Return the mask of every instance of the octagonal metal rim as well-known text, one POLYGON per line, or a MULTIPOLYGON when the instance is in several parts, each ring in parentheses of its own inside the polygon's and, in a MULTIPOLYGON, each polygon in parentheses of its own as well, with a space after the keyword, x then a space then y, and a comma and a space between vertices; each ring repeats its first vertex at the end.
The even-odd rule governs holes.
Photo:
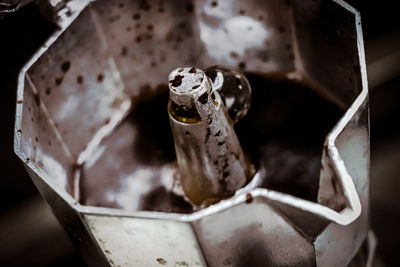
MULTIPOLYGON (((327 136, 325 143, 330 157, 333 159, 334 168, 344 188, 344 194, 349 202, 349 207, 338 212, 332 209, 317 203, 306 200, 287 194, 262 188, 253 189, 196 212, 189 214, 182 214, 161 212, 145 211, 125 211, 120 209, 96 207, 82 205, 64 190, 57 187, 49 176, 32 162, 26 162, 27 157, 20 149, 20 137, 17 130, 21 128, 22 120, 22 105, 16 105, 16 117, 14 135, 14 151, 20 159, 71 206, 77 211, 84 214, 99 215, 134 217, 154 219, 165 219, 186 222, 191 222, 219 212, 246 201, 246 193, 250 193, 254 197, 262 197, 272 201, 279 202, 314 214, 329 221, 337 223, 341 225, 348 225, 357 219, 361 213, 361 203, 353 182, 335 144, 336 139, 363 103, 367 100, 368 92, 368 87, 365 56, 360 13, 350 5, 341 0, 331 0, 354 15, 356 25, 358 55, 361 75, 362 90, 355 100, 342 117, 327 136)), ((92 1, 86 0, 79 7, 69 19, 62 24, 60 29, 53 34, 38 51, 32 57, 22 69, 19 74, 18 80, 17 101, 23 100, 24 88, 24 82, 27 71, 37 60, 58 38, 67 28, 92 1)))

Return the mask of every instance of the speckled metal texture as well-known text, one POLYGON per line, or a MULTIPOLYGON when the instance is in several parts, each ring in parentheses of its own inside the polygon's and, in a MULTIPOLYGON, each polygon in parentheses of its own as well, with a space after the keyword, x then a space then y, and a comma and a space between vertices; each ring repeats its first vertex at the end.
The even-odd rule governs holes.
POLYGON ((369 209, 369 128, 367 79, 360 16, 358 12, 341 0, 323 1, 252 0, 248 1, 199 0, 195 1, 84 1, 22 69, 19 77, 15 132, 15 149, 38 188, 85 257, 94 266, 108 265, 185 266, 347 266, 367 238, 369 209), (314 93, 333 103, 344 112, 326 137, 322 155, 317 198, 313 201, 272 189, 258 188, 249 190, 197 212, 186 206, 179 206, 182 200, 172 199, 161 188, 170 181, 176 167, 169 147, 165 145, 168 137, 146 127, 154 122, 160 127, 156 114, 140 105, 139 101, 152 101, 160 106, 165 104, 156 96, 167 90, 165 86, 169 72, 179 66, 195 66, 200 68, 216 64, 235 66, 247 73, 265 75, 284 72, 287 79, 311 81, 314 93), (157 210, 153 206, 157 201, 165 205, 157 210))
POLYGON ((193 68, 176 69, 169 76, 170 100, 168 109, 171 127, 174 138, 175 149, 180 176, 179 182, 186 195, 194 204, 205 207, 209 203, 216 202, 216 199, 226 198, 234 195, 236 191, 245 186, 250 177, 246 161, 236 133, 226 114, 226 109, 217 90, 203 71, 193 68), (180 104, 195 111, 199 119, 194 123, 187 123, 174 116, 174 105, 180 104), (188 101, 183 102, 187 97, 188 101))

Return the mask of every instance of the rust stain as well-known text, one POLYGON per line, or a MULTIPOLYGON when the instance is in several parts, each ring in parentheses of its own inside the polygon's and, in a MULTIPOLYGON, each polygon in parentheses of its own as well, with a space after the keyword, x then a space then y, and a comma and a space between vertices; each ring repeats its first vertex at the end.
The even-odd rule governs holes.
POLYGON ((185 77, 182 75, 178 75, 172 80, 170 80, 170 84, 171 83, 173 87, 177 87, 181 85, 182 83, 182 79, 185 77))
POLYGON ((249 204, 253 201, 253 198, 251 194, 249 193, 247 193, 246 196, 246 203, 249 204))
POLYGON ((161 258, 157 258, 157 262, 162 265, 165 265, 167 262, 165 259, 161 258))

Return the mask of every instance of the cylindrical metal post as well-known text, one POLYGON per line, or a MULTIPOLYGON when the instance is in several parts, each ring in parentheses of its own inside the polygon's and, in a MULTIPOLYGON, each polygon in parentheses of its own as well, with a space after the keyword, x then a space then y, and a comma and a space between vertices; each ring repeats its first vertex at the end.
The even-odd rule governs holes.
POLYGON ((213 84, 203 71, 195 68, 177 68, 169 76, 170 99, 168 111, 170 116, 170 121, 175 143, 176 154, 181 174, 181 185, 187 197, 196 205, 207 205, 233 195, 235 191, 245 185, 250 175, 241 146, 233 128, 226 114, 225 108, 218 93, 213 90, 213 84))

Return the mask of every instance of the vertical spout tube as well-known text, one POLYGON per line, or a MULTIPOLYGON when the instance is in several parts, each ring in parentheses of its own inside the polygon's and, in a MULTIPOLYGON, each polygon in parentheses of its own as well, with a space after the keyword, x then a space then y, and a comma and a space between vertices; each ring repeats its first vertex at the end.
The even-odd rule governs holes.
POLYGON ((201 206, 206 206, 233 195, 237 190, 246 184, 250 175, 241 146, 232 125, 229 120, 224 106, 218 93, 213 90, 213 84, 203 71, 195 68, 177 68, 169 76, 169 83, 170 99, 168 107, 170 122, 174 138, 176 154, 181 176, 180 182, 183 190, 188 198, 195 204, 201 206))

